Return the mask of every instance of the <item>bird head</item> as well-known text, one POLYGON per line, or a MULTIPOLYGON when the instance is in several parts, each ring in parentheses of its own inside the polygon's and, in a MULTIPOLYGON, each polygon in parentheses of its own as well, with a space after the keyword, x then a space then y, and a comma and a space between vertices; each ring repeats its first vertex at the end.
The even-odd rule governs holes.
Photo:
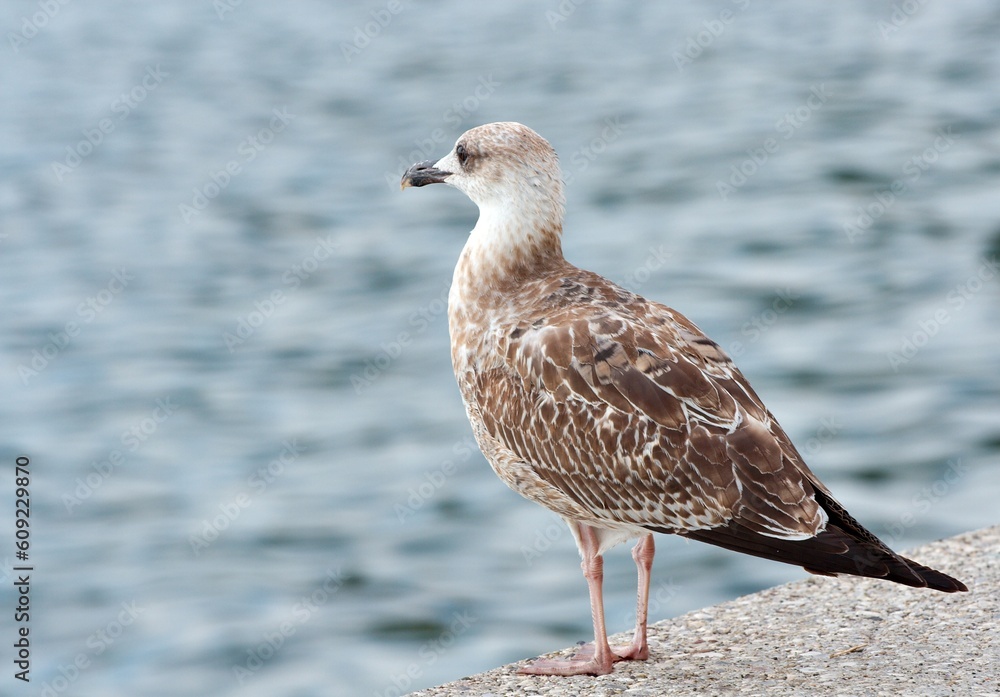
POLYGON ((401 188, 420 187, 435 183, 445 183, 462 191, 482 209, 519 207, 524 212, 541 209, 558 217, 560 226, 564 204, 562 183, 557 154, 549 143, 529 127, 515 122, 499 122, 476 127, 463 134, 449 153, 440 159, 416 163, 405 172, 401 181, 401 188))

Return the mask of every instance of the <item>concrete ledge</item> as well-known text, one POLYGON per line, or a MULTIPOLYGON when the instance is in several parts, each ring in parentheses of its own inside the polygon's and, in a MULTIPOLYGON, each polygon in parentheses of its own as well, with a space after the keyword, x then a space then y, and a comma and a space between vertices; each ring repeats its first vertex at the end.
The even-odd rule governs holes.
MULTIPOLYGON (((907 556, 960 578, 971 592, 947 594, 866 579, 812 577, 651 625, 649 639, 651 655, 647 662, 617 663, 613 674, 597 677, 579 676, 567 678, 518 676, 516 663, 440 686, 412 693, 414 697, 533 695, 641 696, 688 695, 880 695, 926 697, 930 695, 1000 695, 1000 525, 947 539, 910 551, 907 556)), ((620 634, 611 643, 628 643, 629 634, 620 634)))

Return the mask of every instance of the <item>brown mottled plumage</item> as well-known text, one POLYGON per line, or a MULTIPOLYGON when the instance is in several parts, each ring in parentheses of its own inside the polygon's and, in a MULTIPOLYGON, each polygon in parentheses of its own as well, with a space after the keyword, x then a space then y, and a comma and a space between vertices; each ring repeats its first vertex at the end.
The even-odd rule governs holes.
POLYGON ((673 533, 757 556, 802 566, 813 574, 866 576, 949 592, 967 590, 961 582, 895 554, 849 515, 807 466, 782 429, 723 350, 682 315, 566 262, 560 250, 564 201, 556 153, 542 137, 519 123, 495 123, 468 130, 444 159, 413 165, 403 177, 402 187, 444 182, 462 190, 480 207, 480 216, 456 267, 449 302, 453 367, 476 439, 497 475, 512 489, 563 516, 575 535, 590 589, 595 628, 595 646, 566 661, 540 660, 521 671, 546 674, 607 673, 617 659, 646 659, 646 606, 653 547, 651 532, 673 533), (636 634, 631 646, 613 653, 607 645, 601 594, 603 552, 617 543, 639 537, 634 553, 640 576, 636 634))

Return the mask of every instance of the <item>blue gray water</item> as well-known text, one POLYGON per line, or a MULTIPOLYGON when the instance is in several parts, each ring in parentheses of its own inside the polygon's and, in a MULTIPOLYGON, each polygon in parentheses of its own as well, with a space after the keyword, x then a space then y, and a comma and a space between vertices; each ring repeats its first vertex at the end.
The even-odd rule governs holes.
MULTIPOLYGON (((16 455, 31 457, 32 679, 28 687, 12 680, 13 584, 2 585, 3 695, 395 695, 590 638, 587 597, 572 540, 554 516, 506 490, 475 449, 450 369, 444 300, 455 260, 477 213, 469 200, 445 186, 399 193, 398 177, 409 162, 445 154, 465 128, 495 120, 521 120, 545 135, 561 154, 569 197, 564 249, 571 260, 681 310, 730 351, 815 469, 854 514, 898 549, 997 522, 1000 391, 1000 9, 988 0, 923 3, 592 2, 438 3, 103 2, 6 2, 0 13, 0 408, 4 573, 13 565, 13 465, 16 455)), ((660 537, 650 614, 657 620, 805 575, 800 570, 660 537)), ((611 630, 631 627, 635 573, 626 549, 607 556, 606 603, 611 630)))

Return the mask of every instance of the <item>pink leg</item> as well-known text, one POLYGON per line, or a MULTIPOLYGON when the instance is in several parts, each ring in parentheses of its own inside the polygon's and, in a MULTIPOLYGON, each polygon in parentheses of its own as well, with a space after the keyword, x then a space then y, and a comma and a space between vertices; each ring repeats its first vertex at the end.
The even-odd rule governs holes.
POLYGON ((611 673, 615 660, 622 660, 612 652, 608 643, 605 623, 602 591, 603 575, 603 558, 598 554, 599 542, 593 528, 582 524, 576 524, 583 560, 581 565, 589 588, 595 639, 593 646, 585 647, 572 657, 567 659, 540 659, 519 669, 518 673, 523 674, 568 676, 581 674, 600 675, 611 673))
POLYGON ((654 541, 651 533, 639 539, 632 551, 632 555, 637 567, 638 575, 638 590, 635 633, 631 645, 622 651, 616 652, 623 660, 646 660, 648 656, 647 633, 648 602, 651 571, 655 550, 654 541))

